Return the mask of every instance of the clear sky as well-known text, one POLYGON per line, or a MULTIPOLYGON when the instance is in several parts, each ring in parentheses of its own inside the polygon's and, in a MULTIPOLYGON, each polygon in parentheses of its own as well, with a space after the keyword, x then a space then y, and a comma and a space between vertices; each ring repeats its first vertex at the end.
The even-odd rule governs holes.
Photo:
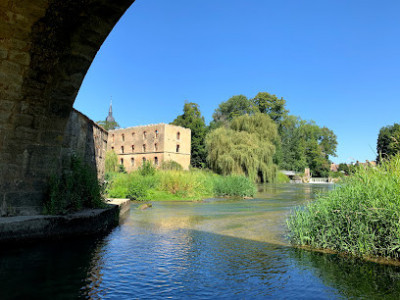
POLYGON ((182 111, 184 100, 198 103, 208 124, 217 105, 234 95, 243 94, 250 98, 255 96, 261 90, 285 98, 290 113, 332 129, 338 137, 337 158, 331 158, 335 162, 375 160, 376 139, 380 128, 400 121, 400 1, 315 0, 311 1, 295 0, 137 0, 120 20, 102 46, 85 78, 74 106, 95 121, 105 120, 112 95, 114 117, 122 127, 173 121, 182 111))

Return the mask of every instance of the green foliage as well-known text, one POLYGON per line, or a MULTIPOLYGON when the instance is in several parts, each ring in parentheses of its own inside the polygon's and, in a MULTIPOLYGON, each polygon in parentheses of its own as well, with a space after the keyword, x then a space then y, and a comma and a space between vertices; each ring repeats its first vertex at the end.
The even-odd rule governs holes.
POLYGON ((345 178, 341 184, 325 196, 321 196, 315 201, 302 208, 297 208, 289 218, 287 222, 290 233, 289 237, 293 244, 306 245, 316 248, 326 248, 361 256, 382 256, 400 259, 400 222, 400 154, 396 154, 390 161, 384 161, 378 168, 365 168, 359 167, 353 175, 345 178))
POLYGON ((357 169, 357 167, 356 165, 340 163, 338 167, 338 171, 341 172, 343 171, 345 174, 346 175, 351 175, 355 173, 357 169))
POLYGON ((153 163, 149 161, 145 161, 138 169, 139 174, 143 176, 151 176, 155 175, 156 171, 156 168, 153 163))
POLYGON ((214 181, 214 191, 217 196, 231 196, 250 197, 254 197, 257 191, 256 187, 252 181, 248 178, 244 176, 230 175, 232 176, 220 177, 216 177, 214 181))
POLYGON ((105 206, 103 194, 103 187, 99 184, 96 171, 76 157, 72 157, 71 162, 70 169, 64 172, 61 177, 56 175, 51 176, 49 180, 49 186, 48 195, 45 199, 44 204, 44 214, 65 214, 71 212, 78 211, 85 208, 104 208, 105 206))
POLYGON ((400 125, 396 123, 395 124, 381 128, 378 136, 377 145, 377 154, 378 152, 377 160, 378 164, 381 160, 381 158, 385 159, 390 157, 396 154, 400 151, 400 125))
POLYGON ((191 129, 191 166, 199 168, 204 168, 206 165, 206 156, 207 156, 205 148, 205 137, 207 132, 207 128, 205 124, 204 118, 201 114, 198 104, 191 102, 185 102, 183 111, 185 112, 176 118, 171 124, 191 129))
POLYGON ((252 116, 246 115, 238 117, 232 121, 231 128, 221 127, 209 133, 206 139, 206 146, 208 154, 207 159, 212 169, 216 172, 223 175, 228 175, 235 174, 248 176, 251 180, 255 181, 260 178, 265 182, 274 180, 276 176, 276 167, 273 162, 273 157, 275 150, 274 142, 278 137, 276 125, 267 115, 258 113, 252 116))
POLYGON ((224 177, 204 170, 195 169, 191 171, 170 170, 166 171, 156 171, 154 175, 148 175, 144 176, 138 171, 127 174, 115 173, 108 176, 110 180, 107 191, 109 197, 114 198, 129 198, 133 200, 201 200, 207 198, 218 196, 245 196, 250 197, 255 195, 256 188, 254 183, 247 178, 242 176, 234 176, 224 177))
POLYGON ((213 120, 211 125, 209 126, 213 129, 217 128, 227 123, 237 117, 247 114, 252 115, 256 113, 258 109, 251 100, 247 99, 247 97, 243 95, 237 95, 232 97, 225 102, 222 102, 219 106, 215 111, 213 115, 213 120))
POLYGON ((116 122, 109 122, 105 120, 106 121, 97 121, 96 123, 101 126, 106 130, 109 131, 107 130, 112 130, 116 129, 120 127, 118 123, 116 122))
POLYGON ((124 165, 123 164, 119 164, 118 167, 118 172, 121 173, 127 173, 127 172, 124 165))
POLYGON ((183 168, 180 164, 175 161, 171 160, 167 160, 169 161, 163 161, 161 164, 160 169, 163 170, 183 170, 183 168))
POLYGON ((266 92, 259 92, 252 100, 257 108, 262 113, 268 114, 274 122, 279 123, 287 115, 289 111, 285 108, 286 102, 283 98, 279 99, 276 95, 272 95, 266 92))
POLYGON ((105 171, 106 173, 115 172, 117 169, 118 161, 118 157, 114 150, 110 150, 106 152, 105 163, 105 171))
POLYGON ((275 181, 277 183, 288 183, 290 182, 290 178, 281 172, 277 172, 277 177, 275 181))
POLYGON ((325 127, 320 127, 313 122, 307 122, 295 116, 287 116, 281 123, 280 129, 281 143, 281 159, 279 165, 281 169, 292 170, 298 172, 304 171, 305 167, 309 167, 314 176, 326 177, 329 173, 330 165, 329 156, 335 156, 337 144, 336 136, 332 131, 325 127))

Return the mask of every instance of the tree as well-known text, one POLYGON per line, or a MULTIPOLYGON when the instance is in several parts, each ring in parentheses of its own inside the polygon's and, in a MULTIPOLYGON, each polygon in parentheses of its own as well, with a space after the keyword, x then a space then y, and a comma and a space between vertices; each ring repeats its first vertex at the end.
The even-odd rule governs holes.
POLYGON ((279 150, 281 151, 279 163, 280 168, 286 170, 291 170, 301 172, 307 167, 308 167, 306 154, 305 149, 305 141, 304 137, 300 128, 306 123, 299 118, 294 116, 287 116, 282 122, 280 128, 281 145, 279 150))
POLYGON ((400 151, 400 125, 396 123, 395 124, 384 127, 381 128, 378 136, 377 143, 377 162, 379 163, 383 159, 389 158, 394 155, 400 151))
POLYGON ((237 95, 232 97, 225 102, 222 102, 219 106, 215 111, 213 115, 213 120, 210 126, 213 129, 217 128, 226 123, 233 120, 236 117, 247 114, 253 115, 259 110, 255 106, 251 100, 247 99, 247 97, 243 95, 237 95))
POLYGON ((326 127, 322 127, 320 130, 320 134, 319 139, 320 143, 319 143, 326 158, 328 159, 329 156, 333 156, 336 157, 337 140, 337 136, 335 135, 333 131, 326 127))
POLYGON ((118 157, 116 153, 112 150, 106 152, 105 163, 105 172, 107 173, 111 172, 115 172, 117 168, 118 162, 118 157))
POLYGON ((209 133, 206 138, 206 146, 208 154, 207 159, 212 169, 216 172, 224 175, 235 174, 243 174, 255 181, 260 179, 265 182, 275 180, 277 167, 273 162, 273 157, 275 150, 274 142, 278 137, 276 124, 271 120, 269 116, 259 113, 251 116, 247 115, 240 116, 234 119, 229 127, 221 127, 209 133))
POLYGON ((308 122, 294 116, 289 115, 282 118, 280 129, 282 157, 280 161, 279 167, 283 169, 298 171, 299 172, 304 170, 304 168, 309 167, 314 175, 325 177, 329 172, 330 165, 329 156, 336 156, 337 138, 333 131, 325 127, 320 127, 312 121, 308 122))
POLYGON ((204 118, 201 114, 198 104, 191 102, 185 102, 183 110, 183 114, 178 116, 171 124, 191 129, 191 166, 199 168, 204 168, 206 164, 206 157, 207 155, 205 147, 205 138, 207 131, 204 118))
POLYGON ((108 130, 112 130, 116 129, 120 127, 118 123, 114 121, 115 122, 109 122, 105 120, 106 121, 97 121, 96 123, 104 128, 104 129, 108 131, 108 130))
POLYGON ((283 98, 279 99, 276 95, 272 95, 266 92, 260 92, 251 100, 261 113, 269 114, 272 120, 278 123, 287 115, 289 111, 285 108, 286 102, 283 98))

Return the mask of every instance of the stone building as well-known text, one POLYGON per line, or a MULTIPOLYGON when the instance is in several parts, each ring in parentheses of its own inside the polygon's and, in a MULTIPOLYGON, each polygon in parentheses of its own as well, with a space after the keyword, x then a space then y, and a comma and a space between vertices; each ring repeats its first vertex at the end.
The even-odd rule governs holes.
POLYGON ((171 160, 180 164, 185 170, 189 170, 191 147, 191 130, 178 126, 161 123, 159 124, 132 127, 121 129, 109 130, 108 135, 108 150, 114 150, 118 156, 118 162, 123 165, 128 172, 135 170, 142 165, 144 161, 152 161, 156 167, 160 166, 162 162, 171 160))

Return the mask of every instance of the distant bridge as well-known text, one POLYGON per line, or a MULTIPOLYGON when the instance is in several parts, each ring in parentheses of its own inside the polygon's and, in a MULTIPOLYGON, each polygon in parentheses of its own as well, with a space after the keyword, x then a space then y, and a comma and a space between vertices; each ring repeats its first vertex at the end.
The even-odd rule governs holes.
POLYGON ((0 216, 10 213, 19 214, 33 214, 41 212, 41 205, 49 175, 61 171, 64 159, 63 144, 66 140, 66 128, 76 96, 86 73, 101 45, 119 19, 135 0, 0 0, 0 216))

